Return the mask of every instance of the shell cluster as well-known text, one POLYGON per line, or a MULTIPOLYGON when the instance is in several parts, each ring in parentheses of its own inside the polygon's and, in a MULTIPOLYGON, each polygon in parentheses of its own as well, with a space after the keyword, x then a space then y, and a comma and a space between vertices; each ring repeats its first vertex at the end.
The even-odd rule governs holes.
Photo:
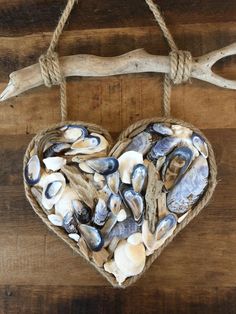
POLYGON ((153 123, 134 131, 125 139, 118 142, 109 153, 109 140, 99 129, 76 124, 63 126, 50 131, 38 137, 24 171, 25 180, 36 200, 52 224, 63 230, 71 240, 76 242, 84 256, 106 271, 114 275, 118 283, 122 284, 127 278, 137 275, 142 272, 145 266, 147 256, 153 254, 155 250, 159 249, 194 208, 206 189, 208 184, 209 171, 208 156, 208 148, 204 138, 190 129, 180 125, 164 123, 153 123))

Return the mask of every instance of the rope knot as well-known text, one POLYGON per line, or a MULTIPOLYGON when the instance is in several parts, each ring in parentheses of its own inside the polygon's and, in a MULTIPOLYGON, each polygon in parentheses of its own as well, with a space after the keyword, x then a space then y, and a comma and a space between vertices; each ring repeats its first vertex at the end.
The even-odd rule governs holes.
POLYGON ((64 79, 61 72, 58 55, 56 52, 51 52, 53 53, 48 53, 40 56, 39 61, 41 72, 41 73, 44 83, 47 87, 51 87, 53 85, 61 85, 64 79))
POLYGON ((192 66, 192 57, 190 52, 188 51, 176 50, 172 50, 169 55, 170 57, 170 71, 169 76, 173 83, 176 84, 180 84, 186 82, 190 79, 192 66))

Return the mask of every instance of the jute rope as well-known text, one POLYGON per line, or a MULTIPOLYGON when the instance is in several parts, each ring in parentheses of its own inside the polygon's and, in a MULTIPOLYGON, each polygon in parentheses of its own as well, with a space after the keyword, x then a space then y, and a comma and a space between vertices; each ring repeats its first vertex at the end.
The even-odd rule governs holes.
MULTIPOLYGON (((171 50, 170 55, 170 73, 166 74, 164 80, 163 105, 163 116, 169 116, 171 110, 170 101, 172 84, 180 84, 189 80, 191 72, 192 62, 191 52, 179 50, 163 18, 157 5, 151 0, 144 0, 153 14, 165 37, 171 50)), ((78 0, 68 0, 67 4, 64 10, 52 37, 51 42, 46 54, 40 56, 39 61, 42 76, 44 83, 47 87, 51 87, 53 85, 60 85, 61 120, 64 121, 67 119, 67 105, 66 84, 66 80, 61 71, 59 61, 58 54, 54 51, 57 45, 61 34, 69 17, 74 5, 78 0)))
POLYGON ((44 83, 47 87, 51 87, 53 85, 60 85, 60 93, 61 115, 61 121, 65 121, 67 118, 67 105, 66 84, 66 80, 61 71, 59 61, 58 54, 54 51, 58 43, 60 36, 69 17, 74 5, 78 0, 68 0, 67 4, 61 16, 57 26, 54 32, 51 40, 50 45, 46 53, 46 54, 40 56, 39 61, 42 76, 44 83))

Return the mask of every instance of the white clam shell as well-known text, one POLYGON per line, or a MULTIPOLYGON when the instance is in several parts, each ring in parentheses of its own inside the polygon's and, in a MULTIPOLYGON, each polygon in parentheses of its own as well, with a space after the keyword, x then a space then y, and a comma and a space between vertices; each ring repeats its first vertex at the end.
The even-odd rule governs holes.
POLYGON ((48 218, 51 223, 56 226, 62 226, 63 224, 63 220, 61 216, 59 215, 54 214, 50 214, 49 216, 48 214, 48 218))
POLYGON ((134 151, 128 151, 124 153, 118 158, 119 164, 119 171, 122 183, 130 184, 131 182, 131 176, 134 166, 138 164, 143 164, 143 156, 141 153, 134 151))
POLYGON ((58 201, 55 205, 55 214, 59 215, 63 217, 69 212, 73 212, 72 200, 74 200, 78 198, 77 193, 71 188, 67 185, 66 186, 63 193, 58 201))
POLYGON ((121 209, 117 215, 117 221, 120 222, 124 221, 127 217, 127 214, 125 210, 123 209, 121 209))
POLYGON ((42 203, 44 207, 48 210, 49 210, 57 203, 61 196, 64 190, 66 185, 65 178, 61 173, 53 173, 49 175, 46 175, 43 179, 41 183, 43 188, 42 199, 42 203), (46 190, 48 185, 49 184, 55 181, 59 181, 63 184, 62 185, 60 189, 56 195, 50 199, 46 198, 45 193, 46 190))
POLYGON ((61 169, 66 163, 66 159, 61 157, 49 157, 44 159, 43 158, 43 162, 48 170, 57 171, 61 169))
POLYGON ((68 237, 72 239, 77 242, 78 242, 80 238, 80 235, 76 233, 71 233, 67 235, 70 236, 68 237))

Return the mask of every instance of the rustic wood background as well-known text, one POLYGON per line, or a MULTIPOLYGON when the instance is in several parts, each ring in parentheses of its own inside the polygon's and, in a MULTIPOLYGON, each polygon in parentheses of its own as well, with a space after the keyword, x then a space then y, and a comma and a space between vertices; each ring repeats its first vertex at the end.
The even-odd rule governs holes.
MULTIPOLYGON (((175 87, 172 98, 173 115, 190 122, 203 129, 214 147, 219 168, 219 182, 212 202, 169 246, 142 279, 132 287, 122 291, 111 288, 107 282, 81 258, 77 256, 49 231, 32 211, 24 196, 22 181, 22 157, 29 141, 38 130, 59 120, 58 87, 48 89, 44 87, 33 90, 0 105, 0 259, 0 313, 137 313, 236 313, 236 211, 236 165, 236 91, 226 90, 192 79, 192 84, 175 87)), ((154 20, 143 0, 81 0, 74 10, 59 46, 60 55, 90 53, 105 56, 112 56, 142 47, 152 54, 168 54, 168 49, 154 20)), ((142 74, 96 79, 92 78, 74 79, 69 80, 69 118, 95 122, 107 128, 114 136, 131 123, 139 119, 159 115, 162 92, 162 77, 151 74, 142 74)), ((10 72, 35 62, 48 45, 52 31, 65 4, 65 0, 0 0, 0 91, 5 87, 10 72)), ((160 5, 170 29, 180 48, 190 50, 195 57, 236 41, 236 0, 159 0, 160 5)), ((215 71, 229 78, 236 78, 236 58, 232 57, 221 61, 215 67, 215 71)))

